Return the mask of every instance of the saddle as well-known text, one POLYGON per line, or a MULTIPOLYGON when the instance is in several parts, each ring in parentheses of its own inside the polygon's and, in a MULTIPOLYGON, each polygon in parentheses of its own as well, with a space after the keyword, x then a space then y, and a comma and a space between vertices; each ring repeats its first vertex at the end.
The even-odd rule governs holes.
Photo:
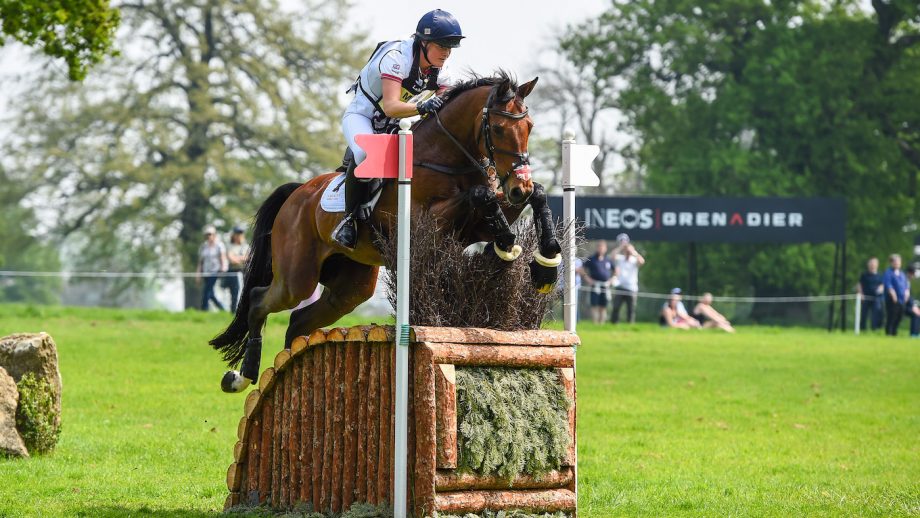
POLYGON ((350 148, 346 148, 341 165, 335 171, 343 174, 339 175, 328 184, 321 198, 321 208, 327 212, 340 212, 347 213, 350 205, 353 206, 353 215, 357 221, 363 221, 369 219, 379 200, 382 191, 383 183, 380 178, 366 179, 359 179, 354 176, 355 163, 353 154, 350 148))

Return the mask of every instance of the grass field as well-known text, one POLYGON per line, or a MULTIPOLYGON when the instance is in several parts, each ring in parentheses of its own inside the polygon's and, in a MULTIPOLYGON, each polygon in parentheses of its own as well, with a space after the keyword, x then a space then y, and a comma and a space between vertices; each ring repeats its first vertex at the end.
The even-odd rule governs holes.
MULTIPOLYGON (((735 336, 709 332, 663 330, 653 326, 614 327, 584 325, 579 329, 583 344, 578 350, 579 516, 920 516, 920 340, 834 334, 812 329, 741 328, 735 336)), ((225 324, 228 315, 0 306, 0 335, 29 331, 48 331, 58 343, 64 389, 63 433, 56 452, 48 457, 0 462, 0 516, 214 516, 220 512, 226 494, 225 471, 230 462, 244 397, 220 393, 218 383, 225 366, 205 344, 225 324)), ((282 317, 269 322, 265 363, 276 353, 286 323, 282 317)))

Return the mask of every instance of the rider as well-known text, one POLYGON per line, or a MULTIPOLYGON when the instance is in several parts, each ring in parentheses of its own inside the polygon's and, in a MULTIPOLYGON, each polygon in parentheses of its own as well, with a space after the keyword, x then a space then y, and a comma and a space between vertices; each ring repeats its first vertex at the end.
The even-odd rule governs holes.
POLYGON ((348 92, 355 91, 355 96, 343 115, 342 126, 346 141, 353 155, 346 173, 346 215, 333 233, 334 239, 345 248, 354 249, 357 239, 356 220, 366 220, 370 215, 371 205, 367 202, 371 189, 368 181, 354 177, 354 168, 363 161, 367 154, 355 143, 355 136, 361 134, 394 133, 398 128, 399 119, 432 113, 440 109, 443 103, 443 99, 429 92, 442 92, 448 83, 443 67, 453 48, 458 48, 463 37, 458 21, 450 13, 437 9, 424 14, 419 21, 414 35, 405 40, 381 42, 348 92), (425 98, 423 93, 429 93, 430 97, 425 98))

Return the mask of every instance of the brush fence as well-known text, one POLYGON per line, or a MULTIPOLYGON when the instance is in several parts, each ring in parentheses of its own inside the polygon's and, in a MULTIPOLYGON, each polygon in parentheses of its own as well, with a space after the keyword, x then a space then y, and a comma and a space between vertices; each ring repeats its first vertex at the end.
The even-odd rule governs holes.
MULTIPOLYGON (((579 338, 573 333, 543 330, 511 332, 464 328, 413 327, 410 336, 410 362, 408 436, 409 508, 416 517, 431 516, 436 512, 459 514, 487 510, 522 509, 536 512, 575 511, 575 407, 574 350, 579 338), (572 402, 569 412, 571 443, 561 469, 538 478, 522 476, 510 480, 457 472, 458 455, 455 368, 459 366, 490 366, 532 368, 555 368, 572 402)), ((373 504, 393 501, 395 351, 393 327, 363 326, 319 331, 294 341, 290 350, 282 350, 245 400, 245 414, 238 425, 238 440, 226 478, 230 493, 225 506, 266 504, 273 509, 287 509, 304 502, 319 511, 341 513, 357 502, 373 504)))

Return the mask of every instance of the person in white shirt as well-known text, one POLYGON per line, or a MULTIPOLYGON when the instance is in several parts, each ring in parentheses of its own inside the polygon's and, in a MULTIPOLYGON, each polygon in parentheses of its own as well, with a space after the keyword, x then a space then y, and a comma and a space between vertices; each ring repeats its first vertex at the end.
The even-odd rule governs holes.
POLYGON ((613 253, 613 260, 616 271, 616 288, 613 300, 613 308, 610 318, 611 323, 619 323, 621 308, 625 301, 627 309, 627 320, 630 324, 635 322, 635 312, 639 288, 638 281, 639 268, 645 263, 645 259, 639 254, 631 243, 628 234, 622 233, 617 236, 617 245, 613 253))

